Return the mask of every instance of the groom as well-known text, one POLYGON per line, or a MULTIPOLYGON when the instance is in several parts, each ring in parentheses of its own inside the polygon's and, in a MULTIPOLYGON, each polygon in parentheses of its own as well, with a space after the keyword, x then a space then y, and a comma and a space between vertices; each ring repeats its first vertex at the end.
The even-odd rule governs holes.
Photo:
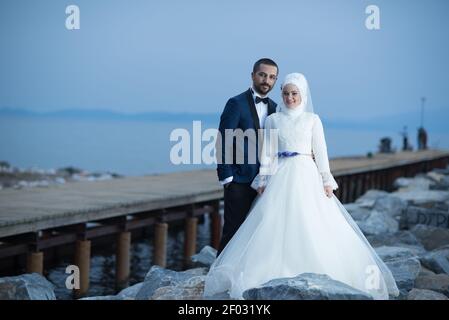
POLYGON ((250 185, 258 173, 260 164, 257 156, 259 149, 258 129, 263 129, 266 117, 276 111, 276 103, 267 96, 276 82, 278 74, 278 65, 271 59, 264 58, 259 60, 254 64, 252 74, 252 86, 244 92, 228 100, 220 119, 219 129, 221 136, 221 161, 218 161, 217 170, 219 181, 224 187, 224 219, 223 232, 217 255, 218 256, 246 218, 252 203, 258 193, 250 185), (254 131, 256 139, 248 139, 242 140, 225 136, 226 131, 240 129, 244 132, 249 129, 254 131), (240 154, 236 150, 243 150, 243 161, 236 161, 236 154, 240 154), (231 144, 226 145, 226 138, 232 139, 231 144), (255 155, 250 155, 255 152, 255 155))

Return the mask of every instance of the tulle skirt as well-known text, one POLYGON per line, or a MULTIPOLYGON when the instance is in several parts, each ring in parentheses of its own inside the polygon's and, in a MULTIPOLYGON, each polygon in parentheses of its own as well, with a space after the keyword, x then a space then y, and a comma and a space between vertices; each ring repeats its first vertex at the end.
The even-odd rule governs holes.
POLYGON ((212 265, 206 279, 204 296, 210 296, 227 291, 233 299, 242 299, 242 295, 245 290, 256 287, 274 278, 293 277, 303 273, 326 274, 332 278, 369 294, 375 299, 388 299, 390 295, 398 296, 398 289, 389 269, 377 255, 347 211, 335 196, 328 198, 324 192, 322 180, 314 161, 309 156, 297 156, 279 160, 277 172, 270 178, 263 194, 257 197, 246 219, 222 252, 212 265))

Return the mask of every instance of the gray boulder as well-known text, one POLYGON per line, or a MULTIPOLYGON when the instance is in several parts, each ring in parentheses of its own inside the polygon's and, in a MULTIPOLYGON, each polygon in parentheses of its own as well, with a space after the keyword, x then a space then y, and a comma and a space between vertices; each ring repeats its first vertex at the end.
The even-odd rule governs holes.
POLYGON ((387 261, 386 264, 392 273, 395 280, 400 293, 399 299, 405 299, 408 293, 414 286, 415 280, 420 272, 421 267, 420 262, 417 258, 410 258, 406 259, 402 259, 387 261))
POLYGON ((445 175, 449 175, 449 165, 447 165, 446 168, 436 168, 431 171, 433 172, 445 175))
POLYGON ((430 171, 432 172, 427 173, 427 177, 432 180, 435 184, 430 186, 430 189, 435 190, 449 190, 449 175, 445 175, 434 171, 430 171))
POLYGON ((370 300, 373 298, 364 292, 351 287, 341 282, 334 280, 328 276, 322 274, 304 273, 292 278, 282 278, 272 280, 258 287, 247 290, 243 293, 244 299, 251 300, 370 300))
POLYGON ((190 269, 185 271, 179 272, 167 269, 162 268, 158 266, 153 266, 147 274, 143 283, 135 297, 135 299, 140 300, 146 300, 150 299, 158 288, 169 286, 174 286, 181 283, 186 281, 191 278, 197 276, 205 275, 207 272, 207 268, 200 268, 190 269))
POLYGON ((364 234, 365 235, 377 235, 385 233, 394 233, 398 231, 399 227, 399 223, 389 215, 385 213, 374 210, 372 210, 369 217, 364 221, 357 221, 358 225, 364 234))
POLYGON ((79 300, 123 300, 118 297, 119 296, 113 295, 108 295, 104 296, 96 296, 86 297, 78 299, 79 300))
POLYGON ((0 300, 56 300, 55 294, 54 292, 55 286, 44 277, 37 273, 32 273, 30 274, 23 274, 19 276, 0 278, 0 300))
POLYGON ((156 289, 154 293, 151 297, 151 300, 199 300, 203 299, 204 288, 205 282, 205 276, 195 276, 175 285, 167 286, 156 289))
POLYGON ((428 190, 431 185, 435 184, 433 181, 425 176, 415 176, 417 177, 409 178, 401 177, 396 179, 393 184, 393 187, 398 189, 407 190, 428 190))
POLYGON ((408 293, 407 300, 448 300, 448 298, 444 295, 440 293, 434 291, 423 289, 416 289, 414 288, 408 293))
POLYGON ((385 262, 398 259, 402 259, 415 258, 417 257, 411 249, 406 248, 402 247, 383 246, 381 247, 375 248, 375 250, 378 256, 385 262))
POLYGON ((436 183, 440 183, 442 181, 446 178, 446 175, 442 174, 433 170, 431 171, 426 173, 427 178, 431 180, 436 183))
POLYGON ((217 250, 209 246, 204 246, 200 252, 192 256, 191 257, 192 262, 199 266, 210 267, 215 260, 216 258, 217 250))
POLYGON ((230 297, 228 292, 220 292, 222 293, 218 293, 212 296, 203 297, 203 299, 208 300, 235 300, 230 297))
POLYGON ((414 234, 421 242, 427 250, 433 250, 446 245, 449 245, 449 229, 430 226, 418 224, 409 231, 414 234))
POLYGON ((134 285, 124 289, 121 291, 116 295, 97 296, 85 297, 78 300, 134 300, 143 283, 138 283, 134 285))
POLYGON ((349 204, 344 204, 345 209, 346 209, 353 219, 357 221, 362 221, 366 219, 370 216, 371 212, 371 209, 364 207, 363 207, 356 203, 347 203, 349 204))
POLYGON ((419 277, 424 276, 435 275, 436 273, 428 269, 422 265, 421 268, 421 270, 418 276, 419 277))
POLYGON ((438 292, 445 295, 449 297, 449 275, 445 274, 433 274, 435 275, 420 276, 419 275, 415 281, 415 288, 422 289, 426 289, 438 292))
POLYGON ((355 203, 361 207, 363 207, 371 209, 373 208, 375 203, 378 198, 384 197, 390 195, 385 191, 373 189, 369 190, 363 195, 356 200, 355 203))
POLYGON ((429 190, 407 190, 403 191, 399 190, 400 191, 393 192, 392 195, 400 198, 403 200, 407 201, 409 205, 422 206, 428 206, 434 203, 439 202, 444 202, 449 200, 449 191, 429 190))
POLYGON ((405 211, 401 221, 401 226, 409 228, 419 224, 428 225, 447 228, 449 225, 449 212, 437 209, 435 206, 432 208, 426 208, 415 206, 409 206, 405 211))
POLYGON ((135 299, 135 298, 142 287, 143 286, 143 282, 141 282, 129 287, 124 289, 117 294, 117 297, 122 300, 130 300, 135 299))
POLYGON ((390 195, 386 195, 388 196, 380 197, 375 201, 373 209, 382 212, 386 213, 398 221, 400 220, 404 211, 408 205, 406 201, 398 197, 390 195))
POLYGON ((425 251, 417 237, 411 232, 407 230, 401 230, 394 233, 387 234, 371 235, 366 236, 367 239, 373 247, 388 246, 410 247, 413 248, 422 248, 421 251, 425 251))
POLYGON ((438 274, 443 273, 449 274, 449 245, 441 248, 434 250, 420 257, 421 262, 425 267, 438 274))

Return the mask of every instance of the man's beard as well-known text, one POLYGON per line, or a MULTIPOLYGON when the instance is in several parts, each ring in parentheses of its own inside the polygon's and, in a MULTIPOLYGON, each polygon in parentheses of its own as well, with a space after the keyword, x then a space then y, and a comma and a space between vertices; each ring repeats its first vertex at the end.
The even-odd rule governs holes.
POLYGON ((270 85, 266 84, 260 84, 262 85, 255 86, 256 91, 260 94, 266 95, 267 94, 271 91, 272 87, 270 85))

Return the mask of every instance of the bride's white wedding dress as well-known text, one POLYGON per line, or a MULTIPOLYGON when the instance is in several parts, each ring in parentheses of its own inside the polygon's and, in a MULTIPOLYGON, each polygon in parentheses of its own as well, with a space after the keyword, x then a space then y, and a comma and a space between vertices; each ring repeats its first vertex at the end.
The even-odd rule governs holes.
POLYGON ((264 193, 257 197, 245 221, 212 265, 206 279, 204 296, 208 296, 227 291, 233 299, 241 299, 244 291, 258 286, 272 279, 286 277, 293 277, 307 272, 327 275, 334 279, 370 294, 375 299, 388 299, 390 295, 398 296, 398 289, 390 271, 377 255, 347 211, 335 196, 328 198, 325 194, 323 185, 330 185, 334 190, 338 187, 330 171, 326 145, 321 120, 316 114, 302 110, 290 110, 284 107, 281 111, 271 115, 266 119, 265 130, 266 134, 262 150, 261 173, 271 169, 277 160, 274 176, 258 175, 253 183, 253 187, 266 185, 264 193), (300 155, 278 158, 271 151, 277 148, 273 142, 278 143, 278 151, 300 152, 300 155), (270 129, 278 129, 278 139, 270 138, 270 129), (313 152, 316 161, 309 155, 313 152))

